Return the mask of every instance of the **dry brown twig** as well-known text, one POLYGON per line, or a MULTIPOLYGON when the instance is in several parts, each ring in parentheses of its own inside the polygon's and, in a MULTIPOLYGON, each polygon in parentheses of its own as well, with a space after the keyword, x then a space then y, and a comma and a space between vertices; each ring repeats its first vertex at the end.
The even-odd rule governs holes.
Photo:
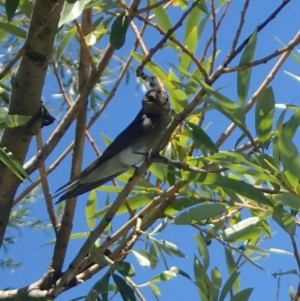
MULTIPOLYGON (((282 54, 282 55, 274 66, 269 73, 258 89, 257 89, 248 102, 244 108, 244 110, 245 114, 250 111, 250 110, 256 102, 258 96, 270 83, 275 77, 280 68, 289 56, 292 50, 292 48, 282 54)), ((219 147, 221 146, 230 135, 236 127, 235 123, 231 123, 224 133, 222 133, 220 137, 217 140, 215 144, 219 147)), ((300 43, 300 33, 299 31, 290 43, 295 46, 294 47, 300 43)))
MULTIPOLYGON (((232 2, 232 0, 227 0, 226 5, 223 11, 219 21, 218 22, 216 27, 216 31, 218 31, 226 15, 230 5, 232 2)), ((205 46, 202 54, 199 60, 200 63, 203 63, 207 54, 207 52, 213 39, 213 35, 211 35, 211 36, 208 40, 205 46)))
MULTIPOLYGON (((41 182, 42 184, 42 188, 45 199, 47 209, 50 220, 53 228, 56 234, 60 227, 60 223, 56 214, 52 201, 51 195, 49 191, 49 188, 47 174, 46 170, 45 163, 44 163, 40 165, 39 169, 41 182)), ((43 144, 42 137, 42 133, 40 130, 39 133, 36 135, 37 147, 38 150, 42 148, 43 144)))

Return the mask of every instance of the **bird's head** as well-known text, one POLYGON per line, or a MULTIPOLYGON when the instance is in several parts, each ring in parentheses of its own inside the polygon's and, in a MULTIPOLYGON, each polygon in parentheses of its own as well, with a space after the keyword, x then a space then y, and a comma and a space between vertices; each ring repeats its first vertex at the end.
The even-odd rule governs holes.
POLYGON ((164 112, 165 111, 170 113, 171 109, 169 102, 167 93, 160 91, 159 92, 153 89, 147 92, 144 97, 142 102, 143 112, 146 113, 155 113, 160 114, 164 112))

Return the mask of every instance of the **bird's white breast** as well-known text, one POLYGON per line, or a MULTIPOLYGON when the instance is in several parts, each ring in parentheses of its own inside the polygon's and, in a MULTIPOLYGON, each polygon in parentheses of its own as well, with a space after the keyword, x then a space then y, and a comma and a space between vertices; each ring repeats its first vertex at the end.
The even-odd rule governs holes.
POLYGON ((144 159, 145 155, 143 155, 147 153, 146 147, 142 147, 136 150, 135 150, 130 147, 121 152, 118 156, 119 156, 119 161, 123 164, 127 166, 131 166, 135 165, 139 163, 144 159), (139 153, 136 153, 137 152, 139 153), (140 154, 141 153, 143 154, 140 154))

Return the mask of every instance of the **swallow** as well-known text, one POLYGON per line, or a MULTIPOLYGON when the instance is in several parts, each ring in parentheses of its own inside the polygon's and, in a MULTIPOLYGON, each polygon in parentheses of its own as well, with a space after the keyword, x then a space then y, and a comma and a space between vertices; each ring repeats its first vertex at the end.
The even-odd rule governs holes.
POLYGON ((142 101, 142 107, 135 118, 115 139, 96 160, 87 167, 67 183, 58 189, 55 193, 53 198, 61 195, 57 203, 67 199, 78 196, 102 185, 120 175, 130 168, 143 161, 144 157, 152 148, 155 143, 160 137, 164 130, 171 121, 171 108, 169 103, 167 93, 153 89, 146 93, 142 101))

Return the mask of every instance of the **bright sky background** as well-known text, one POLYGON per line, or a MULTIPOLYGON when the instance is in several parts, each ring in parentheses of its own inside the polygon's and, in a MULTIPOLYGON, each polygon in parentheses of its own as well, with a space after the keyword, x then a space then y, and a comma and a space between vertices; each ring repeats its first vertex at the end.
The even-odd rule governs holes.
MULTIPOLYGON (((51 231, 34 231, 25 227, 15 232, 18 242, 9 247, 9 251, 7 255, 2 247, 0 251, 1 259, 11 255, 16 262, 23 262, 22 266, 14 270, 3 270, 0 276, 1 289, 10 287, 19 288, 33 282, 41 277, 47 269, 52 255, 53 246, 44 246, 55 237, 51 231)), ((127 126, 139 110, 144 92, 137 86, 133 73, 128 85, 122 84, 108 108, 90 131, 98 146, 101 150, 106 149, 99 133, 104 133, 112 139, 127 126)), ((250 300, 276 300, 277 280, 270 273, 285 271, 296 268, 296 263, 293 256, 271 254, 271 256, 259 262, 269 273, 262 271, 248 263, 241 269, 241 288, 255 287, 250 300)), ((261 58, 281 47, 276 37, 286 44, 293 38, 299 29, 299 18, 300 4, 298 0, 292 0, 275 19, 258 35, 257 48, 255 59, 261 58)), ((169 266, 176 266, 187 272, 193 279, 193 259, 195 254, 199 256, 193 236, 198 233, 194 228, 169 225, 167 229, 161 233, 157 237, 177 244, 181 251, 187 255, 187 259, 167 257, 169 266)), ((286 70, 300 76, 300 68, 291 57, 279 72, 272 84, 274 90, 277 103, 292 103, 300 106, 299 95, 299 84, 282 71, 286 70)), ((162 293, 160 301, 199 300, 196 286, 185 278, 179 276, 175 279, 157 284, 162 293)), ((239 21, 241 7, 244 1, 234 0, 218 37, 218 44, 222 51, 219 56, 218 64, 223 61, 235 33, 236 25, 239 21)), ((280 0, 264 1, 252 0, 246 19, 246 23, 242 36, 242 40, 254 31, 255 27, 265 19, 281 2, 280 0)), ((218 242, 213 241, 209 248, 211 259, 210 269, 215 266, 220 269, 224 284, 228 277, 224 255, 224 249, 218 242)), ((204 126, 209 126, 207 132, 215 141, 231 122, 213 113, 208 113, 205 119, 204 126)), ((282 249, 292 252, 292 247, 287 235, 281 229, 274 225, 275 232, 272 240, 265 240, 260 247, 264 249, 275 248, 282 249)), ((56 169, 49 177, 50 188, 52 192, 69 180, 69 168, 71 160, 70 154, 67 161, 56 169)), ((140 268, 134 257, 130 254, 126 260, 131 262, 137 271, 133 281, 138 284, 142 284, 165 269, 161 261, 154 272, 149 268, 140 268)), ((237 100, 236 83, 236 74, 223 75, 215 84, 213 88, 221 88, 221 92, 233 100, 237 100)), ((89 231, 85 219, 84 210, 88 193, 78 197, 78 204, 72 233, 89 231)), ((50 76, 46 81, 42 99, 57 111, 51 112, 55 115, 59 113, 59 101, 50 96, 58 91, 57 83, 50 76)), ((255 91, 278 59, 277 58, 253 70, 249 96, 255 91)), ((86 295, 94 283, 101 278, 102 273, 86 283, 70 290, 56 299, 62 301, 86 295)), ((289 275, 281 278, 280 295, 279 300, 289 300, 288 287, 297 288, 298 280, 297 275, 289 275)), ((41 191, 40 196, 32 206, 31 221, 38 219, 44 219, 49 220, 41 191)), ((68 130, 68 134, 59 144, 52 155, 48 158, 46 163, 48 167, 52 164, 57 155, 67 147, 74 137, 74 126, 68 130)), ((176 57, 165 50, 155 55, 154 61, 167 71, 171 67, 169 63, 177 64, 176 57)), ((70 242, 65 268, 66 268, 82 244, 84 240, 75 240, 70 242)), ((83 168, 90 163, 97 157, 87 141, 83 168)), ((126 55, 130 49, 132 33, 130 29, 127 37, 128 41, 122 49, 115 52, 115 56, 126 55)), ((230 139, 221 147, 225 150, 232 149, 235 139, 241 134, 237 131, 234 139, 230 139)), ((148 48, 155 47, 158 35, 146 37, 148 48)), ((172 9, 172 20, 174 24, 182 14, 181 9, 172 9)), ((54 129, 56 124, 43 129, 43 136, 44 142, 54 129)), ((209 34, 204 34, 200 41, 198 48, 198 54, 202 51, 209 34)), ((149 288, 141 289, 147 300, 155 300, 149 288)), ((255 136, 253 115, 248 115, 247 123, 255 136)), ((34 138, 28 156, 28 160, 37 152, 34 138)), ((107 195, 98 193, 99 209, 104 203, 107 195)), ((143 249, 144 244, 141 240, 134 249, 143 249)), ((20 186, 19 192, 29 185, 27 181, 20 186)), ((136 68, 139 64, 134 60, 131 67, 136 68)), ((177 35, 182 36, 183 28, 180 28, 177 35)), ((236 66, 240 57, 230 65, 236 66)), ((120 294, 113 300, 121 300, 120 294)), ((38 174, 33 174, 32 179, 36 178, 38 174)), ((300 141, 294 141, 297 146, 300 141)), ((212 28, 210 23, 207 28, 212 28)), ((300 243, 296 236, 297 243, 300 243)))

